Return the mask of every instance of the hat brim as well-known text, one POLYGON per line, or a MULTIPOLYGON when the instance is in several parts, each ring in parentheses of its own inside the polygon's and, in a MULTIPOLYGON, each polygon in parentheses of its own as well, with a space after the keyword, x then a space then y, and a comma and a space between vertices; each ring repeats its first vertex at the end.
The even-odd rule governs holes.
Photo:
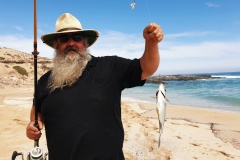
POLYGON ((88 40, 89 47, 93 44, 95 43, 98 38, 98 32, 95 30, 67 30, 69 31, 57 32, 56 32, 48 34, 42 35, 41 38, 43 42, 44 43, 51 47, 55 49, 54 47, 54 43, 53 43, 56 37, 57 37, 62 34, 71 33, 80 33, 84 35, 85 35, 88 40))

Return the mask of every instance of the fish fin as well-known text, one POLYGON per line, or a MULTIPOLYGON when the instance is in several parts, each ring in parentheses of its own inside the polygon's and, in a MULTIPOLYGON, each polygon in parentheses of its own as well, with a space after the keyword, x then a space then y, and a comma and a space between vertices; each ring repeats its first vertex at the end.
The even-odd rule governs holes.
POLYGON ((167 99, 166 97, 166 101, 169 102, 171 102, 167 99))

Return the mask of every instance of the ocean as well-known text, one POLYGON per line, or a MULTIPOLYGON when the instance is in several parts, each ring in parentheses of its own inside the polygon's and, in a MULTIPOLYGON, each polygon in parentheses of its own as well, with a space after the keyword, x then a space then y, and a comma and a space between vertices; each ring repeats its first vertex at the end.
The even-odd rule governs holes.
MULTIPOLYGON (((195 81, 166 81, 165 85, 167 98, 169 101, 168 103, 171 105, 176 105, 196 107, 227 111, 236 112, 240 112, 240 72, 225 72, 223 73, 206 73, 213 77, 217 77, 217 79, 203 79, 195 81)), ((159 84, 149 83, 145 83, 145 85, 141 87, 137 87, 129 89, 125 89, 122 93, 122 100, 139 101, 154 103, 156 103, 155 95, 159 84)))

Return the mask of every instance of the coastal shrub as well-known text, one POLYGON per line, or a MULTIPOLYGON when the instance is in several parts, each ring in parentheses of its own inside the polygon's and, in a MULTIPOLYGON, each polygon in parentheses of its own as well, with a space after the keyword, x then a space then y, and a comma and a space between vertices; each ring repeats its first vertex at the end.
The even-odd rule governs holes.
POLYGON ((0 57, 0 60, 4 60, 5 58, 4 57, 0 57))
POLYGON ((28 73, 23 67, 19 66, 14 66, 13 69, 15 69, 19 74, 28 76, 28 73))
POLYGON ((6 64, 5 67, 8 68, 10 67, 6 64))

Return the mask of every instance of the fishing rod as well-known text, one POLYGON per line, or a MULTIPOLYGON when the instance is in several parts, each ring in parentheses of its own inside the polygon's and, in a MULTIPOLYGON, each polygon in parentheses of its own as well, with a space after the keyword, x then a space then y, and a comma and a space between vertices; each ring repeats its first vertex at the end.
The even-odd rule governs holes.
MULTIPOLYGON (((37 0, 34 0, 34 39, 33 46, 34 50, 32 53, 34 61, 34 102, 33 102, 35 109, 35 119, 34 126, 39 129, 38 119, 37 106, 36 100, 37 98, 37 61, 37 57, 39 53, 37 50, 37 0)), ((46 160, 48 153, 45 153, 43 156, 43 149, 39 147, 39 138, 38 140, 34 140, 34 148, 29 152, 28 152, 27 156, 27 160, 46 160)), ((24 156, 22 152, 20 152, 14 151, 12 155, 12 160, 15 160, 17 156, 21 156, 22 158, 22 160, 24 160, 24 156)))

